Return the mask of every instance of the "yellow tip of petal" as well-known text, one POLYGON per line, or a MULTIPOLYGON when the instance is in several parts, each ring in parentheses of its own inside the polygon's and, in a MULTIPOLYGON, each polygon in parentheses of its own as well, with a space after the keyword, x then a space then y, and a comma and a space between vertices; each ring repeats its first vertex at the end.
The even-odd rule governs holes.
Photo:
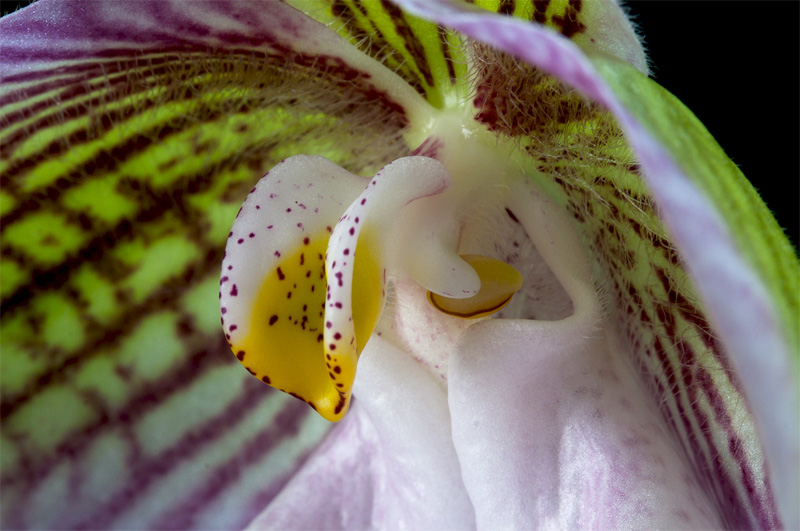
POLYGON ((428 299, 433 306, 444 313, 463 318, 476 318, 490 315, 502 309, 511 299, 514 293, 523 287, 523 279, 521 274, 513 267, 499 260, 481 255, 463 255, 462 258, 476 271, 482 283, 479 292, 472 297, 459 299, 445 297, 428 291, 428 299))

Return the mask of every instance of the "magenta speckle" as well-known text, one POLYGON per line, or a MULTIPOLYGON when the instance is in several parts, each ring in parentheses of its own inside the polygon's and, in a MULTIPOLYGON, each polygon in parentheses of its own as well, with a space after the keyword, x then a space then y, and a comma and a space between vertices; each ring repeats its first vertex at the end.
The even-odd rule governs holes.
POLYGON ((281 256, 281 253, 279 251, 275 251, 274 254, 274 256, 279 257, 281 256))
POLYGON ((234 283, 230 292, 230 295, 233 296, 237 296, 238 294, 238 289, 236 284, 234 283))
POLYGON ((239 244, 242 244, 244 240, 245 239, 241 239, 241 238, 237 240, 238 245, 239 244))
POLYGON ((362 199, 360 204, 363 205, 366 203, 366 198, 364 198, 362 199))
POLYGON ((273 225, 269 225, 268 224, 267 229, 272 229, 273 227, 273 225))
POLYGON ((229 327, 229 331, 232 332, 236 330, 237 329, 237 325, 234 324, 229 327))
POLYGON ((249 238, 253 238, 255 235, 254 233, 250 233, 249 236, 249 238))

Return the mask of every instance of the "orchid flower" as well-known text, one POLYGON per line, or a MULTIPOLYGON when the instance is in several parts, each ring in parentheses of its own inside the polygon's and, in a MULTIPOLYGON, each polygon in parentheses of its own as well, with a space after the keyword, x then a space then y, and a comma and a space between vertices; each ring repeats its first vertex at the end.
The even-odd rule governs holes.
POLYGON ((799 527, 798 259, 762 200, 690 111, 648 77, 644 52, 622 9, 613 1, 350 2, 340 1, 147 2, 42 0, 0 21, 2 292, 2 514, 3 528, 326 528, 799 527))

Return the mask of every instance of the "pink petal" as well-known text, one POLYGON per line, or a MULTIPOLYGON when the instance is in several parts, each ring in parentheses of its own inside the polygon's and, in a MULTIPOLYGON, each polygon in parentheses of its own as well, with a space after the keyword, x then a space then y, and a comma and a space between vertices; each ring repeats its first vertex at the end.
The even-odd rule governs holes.
POLYGON ((667 437, 657 411, 623 359, 620 346, 613 344, 613 329, 598 329, 591 316, 584 311, 560 322, 490 320, 471 327, 461 338, 460 347, 450 363, 449 396, 455 442, 467 490, 474 504, 478 528, 539 529, 597 529, 678 528, 709 529, 721 527, 714 504, 698 484, 684 457, 667 437))
POLYGON ((460 466, 453 447, 446 392, 425 369, 406 354, 379 337, 373 337, 362 354, 354 392, 356 396, 348 416, 339 424, 277 498, 250 526, 256 529, 363 529, 367 528, 412 529, 468 529, 475 526, 472 505, 462 484, 460 466))

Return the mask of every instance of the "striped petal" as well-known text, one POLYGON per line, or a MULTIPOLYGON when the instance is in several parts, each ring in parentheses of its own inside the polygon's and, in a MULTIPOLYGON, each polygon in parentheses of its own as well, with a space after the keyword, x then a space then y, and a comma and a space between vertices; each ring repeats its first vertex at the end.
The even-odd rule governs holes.
POLYGON ((583 55, 570 43, 541 28, 448 3, 431 4, 409 1, 400 4, 418 15, 430 18, 507 52, 477 47, 478 63, 486 66, 475 82, 492 96, 476 100, 477 118, 502 135, 515 136, 543 174, 553 176, 548 188, 568 205, 610 282, 623 338, 631 349, 633 365, 642 371, 668 425, 694 467, 698 480, 717 496, 718 508, 726 525, 734 527, 769 527, 778 525, 774 494, 784 523, 797 523, 798 468, 797 301, 795 295, 798 277, 797 258, 755 192, 690 113, 630 67, 599 54, 583 55), (554 77, 612 112, 617 122, 610 121, 602 109, 588 104, 554 77), (737 227, 750 226, 753 230, 735 238, 727 224, 735 222, 737 227), (536 67, 520 69, 513 55, 536 67), (626 153, 622 135, 630 142, 634 153, 626 153), (758 447, 764 445, 766 464, 758 447), (736 304, 731 304, 731 293, 737 294, 736 304))
POLYGON ((406 152, 400 135, 419 97, 395 76, 319 24, 278 2, 66 2, 44 0, 1 20, 0 221, 2 228, 2 439, 2 527, 234 528, 245 524, 278 490, 328 428, 303 405, 268 392, 233 361, 219 327, 217 292, 225 239, 243 198, 265 170, 295 151, 323 155, 355 172, 370 172, 406 152))

